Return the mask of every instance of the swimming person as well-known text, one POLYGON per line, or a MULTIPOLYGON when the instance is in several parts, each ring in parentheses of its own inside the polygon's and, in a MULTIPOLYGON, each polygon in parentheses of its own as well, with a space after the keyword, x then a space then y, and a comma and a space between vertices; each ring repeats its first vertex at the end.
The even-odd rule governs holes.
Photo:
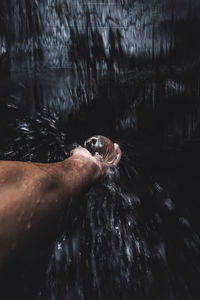
POLYGON ((106 174, 109 169, 117 165, 121 157, 121 150, 117 144, 113 144, 112 153, 112 159, 106 160, 103 156, 98 153, 91 154, 87 149, 80 146, 71 151, 71 156, 67 159, 63 161, 54 163, 39 163, 27 162, 5 161, 0 161, 0 271, 4 270, 8 265, 10 260, 17 255, 25 247, 31 247, 31 245, 36 245, 39 241, 44 240, 55 231, 55 225, 63 212, 69 209, 71 204, 76 202, 79 196, 83 193, 102 176, 106 174))

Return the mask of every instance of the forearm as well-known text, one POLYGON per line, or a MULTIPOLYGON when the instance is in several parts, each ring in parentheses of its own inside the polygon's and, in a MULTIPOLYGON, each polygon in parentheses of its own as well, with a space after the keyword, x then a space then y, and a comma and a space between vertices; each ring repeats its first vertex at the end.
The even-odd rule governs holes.
POLYGON ((2 179, 0 187, 0 266, 6 264, 9 257, 26 245, 37 243, 38 241, 46 238, 46 234, 54 229, 61 213, 70 206, 71 202, 75 201, 81 193, 87 189, 99 176, 99 169, 92 161, 81 159, 71 157, 63 162, 52 164, 38 164, 24 163, 8 162, 8 165, 4 164, 2 169, 0 165, 0 178, 2 179), (13 175, 13 169, 20 174, 13 175), (4 175, 8 180, 3 181, 4 175), (3 170, 7 170, 5 175, 3 170))

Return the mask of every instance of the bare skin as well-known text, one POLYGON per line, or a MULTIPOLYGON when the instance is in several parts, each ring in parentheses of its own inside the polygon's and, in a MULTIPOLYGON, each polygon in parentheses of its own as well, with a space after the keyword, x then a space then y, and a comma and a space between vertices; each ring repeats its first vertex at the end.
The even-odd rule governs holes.
POLYGON ((0 164, 0 270, 4 270, 9 262, 10 258, 26 246, 37 244, 40 240, 45 239, 49 232, 54 230, 56 222, 58 222, 61 213, 70 207, 70 205, 100 177, 106 174, 110 167, 114 167, 119 161, 121 157, 121 151, 116 143, 115 148, 116 157, 112 164, 105 163, 98 155, 93 156, 84 148, 78 147, 72 151, 71 157, 61 162, 47 164, 27 162, 1 161, 0 164))

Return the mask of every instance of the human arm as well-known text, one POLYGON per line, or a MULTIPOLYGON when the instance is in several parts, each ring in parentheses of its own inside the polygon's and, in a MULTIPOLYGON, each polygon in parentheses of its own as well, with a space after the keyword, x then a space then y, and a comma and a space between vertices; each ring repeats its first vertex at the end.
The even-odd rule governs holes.
POLYGON ((78 147, 72 153, 71 157, 61 162, 47 164, 26 162, 0 161, 0 268, 6 267, 10 259, 24 248, 36 244, 47 237, 51 232, 55 231, 55 225, 58 221, 62 212, 70 207, 71 203, 77 201, 78 197, 92 185, 100 176, 104 175, 110 166, 106 164, 94 157, 84 148, 78 147))

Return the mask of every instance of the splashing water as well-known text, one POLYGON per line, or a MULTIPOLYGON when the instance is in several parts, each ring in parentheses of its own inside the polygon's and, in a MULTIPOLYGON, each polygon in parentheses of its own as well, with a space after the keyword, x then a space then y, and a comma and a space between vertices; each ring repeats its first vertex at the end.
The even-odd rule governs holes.
MULTIPOLYGON (((55 241, 50 254, 44 282, 37 293, 37 299, 138 299, 149 299, 154 297, 158 299, 175 299, 176 295, 191 295, 191 288, 188 284, 187 275, 179 272, 180 265, 188 268, 188 272, 194 272, 194 263, 198 254, 199 238, 191 228, 188 220, 180 216, 172 200, 158 183, 153 184, 145 182, 134 167, 128 148, 124 147, 124 153, 118 168, 110 173, 108 177, 103 179, 89 190, 87 194, 80 199, 80 207, 65 218, 70 218, 69 224, 62 236, 55 241), (176 252, 176 247, 182 250, 176 252)), ((16 138, 10 142, 1 154, 1 158, 12 159, 48 161, 62 160, 68 155, 66 134, 57 129, 57 120, 39 114, 36 119, 25 120, 18 122, 16 138), (38 125, 41 129, 38 134, 38 125)))
MULTIPOLYGON (((19 278, 12 286, 14 298, 45 300, 105 300, 109 299, 162 300, 197 299, 199 271, 199 252, 200 240, 197 227, 199 218, 197 209, 199 190, 199 170, 198 166, 199 148, 200 85, 199 72, 199 0, 190 1, 190 11, 183 7, 187 1, 163 1, 103 1, 99 2, 50 0, 18 1, 2 0, 0 6, 0 75, 5 65, 11 79, 5 84, 0 81, 1 112, 0 125, 0 159, 47 162, 61 161, 69 156, 70 149, 94 134, 104 135, 119 143, 123 153, 119 167, 91 188, 80 200, 80 207, 63 217, 69 220, 63 233, 44 253, 35 253, 31 267, 19 265, 19 278), (17 297, 13 289, 19 284, 23 297, 17 297)), ((7 291, 12 291, 9 285, 7 291)))

